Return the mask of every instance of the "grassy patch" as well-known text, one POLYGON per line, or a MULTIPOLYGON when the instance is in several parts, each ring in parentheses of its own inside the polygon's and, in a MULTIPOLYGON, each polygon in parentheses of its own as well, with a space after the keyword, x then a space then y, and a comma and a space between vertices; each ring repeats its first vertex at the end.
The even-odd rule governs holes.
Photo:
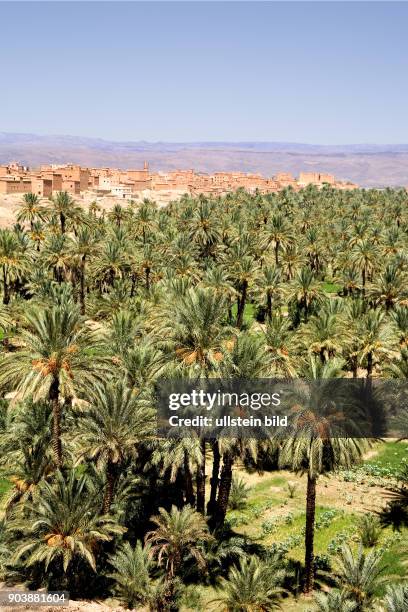
POLYGON ((378 444, 376 448, 377 452, 375 456, 365 461, 365 465, 388 469, 397 473, 401 467, 401 463, 404 463, 408 461, 408 443, 405 441, 398 442, 392 441, 386 441, 378 444))
MULTIPOLYGON (((252 323, 255 319, 256 309, 254 304, 252 303, 248 303, 245 305, 244 314, 244 322, 247 323, 252 323)), ((232 308, 232 313, 234 320, 236 320, 237 314, 237 304, 234 304, 232 308)))
POLYGON ((342 286, 338 284, 333 282, 327 281, 325 281, 322 286, 323 291, 327 293, 337 293, 341 290, 342 286))

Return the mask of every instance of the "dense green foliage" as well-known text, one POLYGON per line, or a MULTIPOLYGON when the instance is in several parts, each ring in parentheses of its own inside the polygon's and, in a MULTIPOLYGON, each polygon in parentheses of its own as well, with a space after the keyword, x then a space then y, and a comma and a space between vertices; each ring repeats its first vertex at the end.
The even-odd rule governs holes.
MULTIPOLYGON (((316 378, 351 377, 408 377, 408 194, 403 190, 341 191, 310 188, 295 193, 291 190, 265 195, 237 192, 215 200, 186 197, 159 210, 151 201, 101 211, 96 202, 85 212, 64 192, 48 202, 25 196, 14 228, 0 230, 0 269, 2 286, 0 376, 0 488, 4 519, 0 526, 0 578, 38 588, 68 589, 73 597, 117 597, 126 606, 157 610, 200 609, 199 594, 201 588, 216 589, 209 608, 242 611, 272 610, 301 588, 312 592, 321 569, 314 553, 317 483, 321 475, 351 468, 361 461, 368 441, 342 439, 329 442, 318 423, 306 433, 300 421, 293 436, 278 446, 275 441, 234 440, 210 441, 203 436, 179 441, 157 439, 153 389, 158 377, 301 377, 316 378), (288 469, 307 476, 304 566, 293 568, 283 549, 273 550, 233 533, 227 511, 249 506, 253 489, 232 475, 238 462, 251 470, 288 469)), ((369 610, 385 574, 382 550, 340 547, 329 594, 319 593, 314 604, 318 610, 369 610)), ((402 470, 389 495, 393 496, 381 521, 368 516, 360 522, 362 544, 375 547, 384 524, 404 528, 407 521, 407 484, 402 470)), ((397 586, 389 589, 383 602, 386 610, 397 610, 407 593, 397 586)), ((313 413, 316 397, 304 397, 304 408, 313 413)), ((289 497, 300 496, 292 484, 289 497)))

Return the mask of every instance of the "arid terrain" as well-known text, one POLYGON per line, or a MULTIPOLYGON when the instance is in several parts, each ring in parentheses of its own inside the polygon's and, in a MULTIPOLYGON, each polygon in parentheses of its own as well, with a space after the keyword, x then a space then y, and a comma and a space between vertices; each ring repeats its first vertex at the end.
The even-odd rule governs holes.
POLYGON ((144 160, 148 158, 152 170, 169 170, 193 168, 201 172, 233 171, 258 172, 266 176, 271 176, 279 172, 289 172, 297 176, 302 171, 318 171, 333 174, 341 180, 351 181, 364 187, 403 186, 408 185, 408 145, 358 145, 328 146, 293 143, 247 142, 236 143, 226 142, 173 143, 115 142, 96 139, 67 136, 42 136, 31 134, 0 133, 0 164, 16 159, 30 166, 52 163, 75 163, 85 166, 142 167, 144 160))

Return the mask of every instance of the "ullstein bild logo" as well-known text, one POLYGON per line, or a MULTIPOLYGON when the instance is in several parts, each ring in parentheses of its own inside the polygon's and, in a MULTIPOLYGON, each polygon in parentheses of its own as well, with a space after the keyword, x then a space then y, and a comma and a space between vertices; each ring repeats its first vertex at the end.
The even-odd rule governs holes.
POLYGON ((188 437, 200 435, 207 438, 232 437, 267 439, 275 436, 284 437, 302 434, 308 437, 403 437, 408 435, 408 385, 405 381, 352 379, 289 380, 271 379, 249 380, 225 380, 221 379, 197 380, 160 380, 156 388, 158 415, 158 434, 164 437, 188 437))

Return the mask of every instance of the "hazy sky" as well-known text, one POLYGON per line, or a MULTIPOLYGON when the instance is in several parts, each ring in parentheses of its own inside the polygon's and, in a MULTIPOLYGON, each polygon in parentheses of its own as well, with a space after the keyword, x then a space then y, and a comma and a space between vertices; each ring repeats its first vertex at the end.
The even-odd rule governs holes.
POLYGON ((181 141, 208 140, 258 140, 321 143, 408 143, 408 4, 387 2, 214 3, 154 2, 117 2, 27 2, 0 2, 1 36, 0 131, 80 135, 118 140, 181 141))

